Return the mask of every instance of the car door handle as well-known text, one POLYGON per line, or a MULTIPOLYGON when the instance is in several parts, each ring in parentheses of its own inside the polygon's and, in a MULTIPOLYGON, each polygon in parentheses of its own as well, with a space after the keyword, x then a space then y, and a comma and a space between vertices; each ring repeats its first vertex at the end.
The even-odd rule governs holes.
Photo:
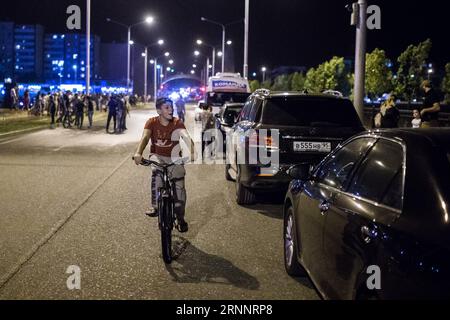
POLYGON ((330 209, 330 203, 326 201, 324 201, 319 204, 319 208, 321 212, 322 216, 323 215, 330 209))

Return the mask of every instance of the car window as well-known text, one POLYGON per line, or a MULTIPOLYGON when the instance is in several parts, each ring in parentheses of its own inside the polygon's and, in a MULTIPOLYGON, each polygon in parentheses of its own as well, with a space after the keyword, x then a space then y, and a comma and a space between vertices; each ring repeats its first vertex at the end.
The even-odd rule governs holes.
POLYGON ((261 100, 257 99, 256 98, 253 104, 250 112, 249 119, 251 121, 255 121, 257 117, 259 109, 261 105, 261 100))
POLYGON ((297 97, 275 97, 268 100, 263 108, 262 123, 270 125, 284 125, 314 127, 362 127, 361 123, 353 105, 349 100, 342 99, 297 97))
POLYGON ((375 142, 375 138, 359 138, 345 145, 335 153, 331 154, 327 160, 321 165, 314 175, 315 175, 317 181, 332 187, 340 189, 345 185, 353 169, 360 159, 375 142))
POLYGON ((238 122, 246 120, 246 114, 248 114, 249 110, 248 112, 249 104, 250 106, 252 101, 250 98, 244 105, 239 115, 238 122))
POLYGON ((242 120, 244 121, 249 120, 250 113, 253 102, 253 99, 250 99, 244 106, 242 113, 242 120))
POLYGON ((382 203, 387 206, 401 210, 402 209, 403 189, 403 170, 399 169, 396 174, 389 186, 385 191, 385 193, 382 199, 382 203))
POLYGON ((401 209, 403 193, 403 149, 401 145, 395 142, 381 139, 375 145, 367 156, 362 162, 356 173, 354 178, 350 185, 348 192, 357 196, 393 207, 397 209, 401 209))

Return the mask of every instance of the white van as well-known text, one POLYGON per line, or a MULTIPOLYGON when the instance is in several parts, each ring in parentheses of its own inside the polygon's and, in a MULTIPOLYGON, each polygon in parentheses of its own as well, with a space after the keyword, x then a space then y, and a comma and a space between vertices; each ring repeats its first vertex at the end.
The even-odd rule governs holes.
POLYGON ((217 114, 225 103, 244 103, 251 94, 250 86, 248 80, 244 78, 238 73, 218 73, 217 75, 210 78, 208 82, 208 87, 206 93, 205 102, 213 106, 213 113, 217 114))

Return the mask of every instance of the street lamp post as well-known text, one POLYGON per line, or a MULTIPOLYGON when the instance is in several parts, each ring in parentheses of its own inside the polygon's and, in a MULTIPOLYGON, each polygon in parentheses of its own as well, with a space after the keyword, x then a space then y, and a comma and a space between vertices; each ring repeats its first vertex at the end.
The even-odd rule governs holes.
POLYGON ((127 25, 123 23, 113 20, 109 18, 105 19, 109 22, 127 28, 128 35, 127 52, 127 87, 128 91, 130 89, 131 77, 131 41, 132 43, 131 36, 131 31, 133 27, 140 25, 144 23, 151 24, 155 21, 153 17, 147 17, 145 20, 131 25, 127 25))
POLYGON ((250 0, 245 0, 245 17, 244 46, 244 64, 243 77, 247 79, 248 79, 248 67, 249 69, 248 62, 248 58, 249 30, 249 14, 250 0))
MULTIPOLYGON (((153 60, 154 68, 154 98, 155 104, 157 99, 158 85, 158 71, 157 73, 158 67, 158 59, 162 57, 169 57, 171 53, 167 52, 162 55, 159 56, 152 59, 153 60)), ((162 66, 161 67, 162 69, 162 66)))
MULTIPOLYGON (((209 77, 209 67, 210 63, 209 56, 206 56, 206 64, 205 81, 205 85, 207 85, 209 77)), ((202 54, 198 51, 196 51, 195 50, 194 55, 197 57, 201 55, 202 54)), ((194 65, 193 66, 195 69, 194 65)))
POLYGON ((145 76, 144 83, 144 93, 145 99, 147 99, 148 93, 148 49, 157 45, 161 45, 160 46, 164 45, 164 40, 161 39, 156 42, 145 47, 145 54, 144 73, 144 78, 145 76))
POLYGON ((86 70, 86 94, 89 95, 90 93, 90 77, 91 73, 90 62, 90 43, 91 35, 90 37, 91 27, 91 0, 87 0, 87 11, 86 16, 87 20, 86 33, 86 63, 87 61, 86 70))
POLYGON ((197 44, 200 45, 204 45, 208 47, 212 48, 212 76, 216 75, 215 74, 216 58, 216 47, 209 44, 205 43, 201 40, 197 40, 197 44))
POLYGON ((202 17, 201 19, 202 21, 211 23, 219 26, 222 27, 222 50, 223 54, 222 59, 222 73, 225 72, 225 50, 226 32, 226 27, 224 24, 214 21, 210 20, 206 18, 202 17))
POLYGON ((265 82, 265 78, 267 69, 266 67, 262 67, 261 72, 262 70, 263 76, 263 84, 265 82))
POLYGON ((355 65, 354 101, 355 107, 360 119, 363 119, 364 115, 364 106, 365 84, 365 72, 366 50, 366 41, 367 27, 366 23, 367 19, 367 0, 359 0, 357 4, 354 5, 354 9, 358 12, 354 12, 354 16, 358 18, 356 22, 356 26, 357 30, 356 35, 356 42, 355 65))

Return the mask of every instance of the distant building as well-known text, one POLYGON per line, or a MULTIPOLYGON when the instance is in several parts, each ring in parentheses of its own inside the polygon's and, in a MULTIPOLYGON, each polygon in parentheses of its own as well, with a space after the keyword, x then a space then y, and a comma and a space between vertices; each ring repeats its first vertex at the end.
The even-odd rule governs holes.
POLYGON ((43 44, 44 30, 42 26, 38 25, 16 25, 14 29, 14 53, 15 51, 14 60, 14 76, 18 81, 36 80, 42 78, 43 64, 43 44))
POLYGON ((10 22, 0 22, 0 83, 2 83, 5 78, 12 78, 14 75, 14 23, 10 22))
MULTIPOLYGON (((72 34, 46 34, 44 44, 44 77, 46 81, 51 81, 64 83, 69 82, 73 83, 85 81, 86 77, 87 52, 86 51, 86 35, 82 34, 70 33, 72 34)), ((91 36, 91 43, 90 61, 91 69, 91 80, 98 80, 100 77, 100 38, 97 36, 91 36)))
POLYGON ((43 68, 43 46, 44 28, 39 25, 15 25, 14 32, 14 61, 13 65, 14 69, 13 76, 17 81, 27 81, 38 80, 42 78, 43 68))

